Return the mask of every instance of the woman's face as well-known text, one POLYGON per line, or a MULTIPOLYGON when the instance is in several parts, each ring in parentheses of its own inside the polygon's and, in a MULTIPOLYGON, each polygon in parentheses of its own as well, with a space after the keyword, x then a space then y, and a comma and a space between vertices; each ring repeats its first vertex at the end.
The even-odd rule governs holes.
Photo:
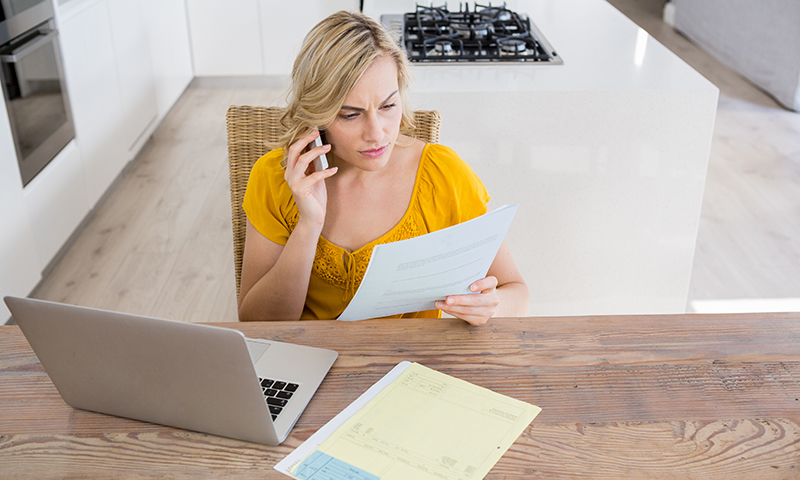
MULTIPOLYGON (((325 133, 327 142, 332 145, 332 153, 348 165, 367 171, 378 171, 387 164, 398 136, 402 114, 402 107, 398 89, 397 68, 393 59, 384 55, 376 59, 366 70, 347 97, 337 117, 325 133)), ((340 169, 345 165, 339 164, 340 169)))

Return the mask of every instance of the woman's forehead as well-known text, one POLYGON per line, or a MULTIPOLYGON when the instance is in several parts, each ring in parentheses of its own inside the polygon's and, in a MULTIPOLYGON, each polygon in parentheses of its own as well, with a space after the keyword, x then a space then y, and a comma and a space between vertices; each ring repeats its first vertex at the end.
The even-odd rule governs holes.
POLYGON ((363 108, 367 105, 374 103, 382 103, 392 97, 398 90, 398 80, 397 67, 393 59, 387 56, 381 56, 376 59, 367 69, 362 75, 346 98, 344 104, 346 106, 363 108))

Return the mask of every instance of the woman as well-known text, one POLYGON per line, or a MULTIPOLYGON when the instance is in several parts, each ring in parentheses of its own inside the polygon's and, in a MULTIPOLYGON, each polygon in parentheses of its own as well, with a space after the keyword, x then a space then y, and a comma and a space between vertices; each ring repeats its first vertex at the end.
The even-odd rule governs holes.
MULTIPOLYGON (((405 55, 379 23, 361 14, 339 12, 322 21, 309 32, 293 67, 291 97, 282 123, 289 128, 279 147, 258 160, 252 170, 243 206, 248 218, 239 301, 240 320, 299 319, 334 319, 343 311, 357 290, 375 245, 409 238, 460 223, 485 213, 489 195, 476 175, 450 148, 426 143, 400 133, 414 129, 405 98, 410 76, 405 55), (325 152, 332 168, 315 173, 312 161, 325 152), (309 150, 320 130, 324 130, 326 144, 309 150)), ((469 289, 477 294, 449 296, 435 303, 437 310, 401 315, 405 317, 439 317, 442 311, 478 326, 493 316, 520 316, 528 314, 528 290, 504 242, 486 277, 473 283, 469 289)))

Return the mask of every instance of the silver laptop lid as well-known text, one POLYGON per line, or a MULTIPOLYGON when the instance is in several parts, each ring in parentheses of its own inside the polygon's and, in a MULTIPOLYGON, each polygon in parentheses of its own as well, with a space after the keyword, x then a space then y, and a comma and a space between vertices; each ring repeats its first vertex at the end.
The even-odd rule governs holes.
MULTIPOLYGON (((77 408, 276 446, 289 432, 276 434, 243 334, 236 330, 118 313, 29 299, 6 297, 5 302, 65 402, 77 408)), ((321 375, 325 376, 337 353, 330 351, 333 357, 321 375)))

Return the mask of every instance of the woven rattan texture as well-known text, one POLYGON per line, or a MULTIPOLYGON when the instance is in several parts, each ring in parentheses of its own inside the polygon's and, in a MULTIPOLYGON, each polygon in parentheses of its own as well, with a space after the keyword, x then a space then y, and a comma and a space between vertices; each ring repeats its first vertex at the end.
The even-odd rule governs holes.
MULTIPOLYGON (((252 166, 260 157, 270 151, 268 144, 275 145, 286 129, 279 122, 285 109, 278 107, 244 106, 230 106, 227 112, 227 127, 228 149, 235 271, 236 291, 239 296, 242 262, 246 231, 246 215, 242 208, 243 199, 252 166)), ((419 110, 414 112, 415 122, 415 131, 407 132, 428 143, 438 143, 441 117, 438 111, 427 111, 419 110)))

